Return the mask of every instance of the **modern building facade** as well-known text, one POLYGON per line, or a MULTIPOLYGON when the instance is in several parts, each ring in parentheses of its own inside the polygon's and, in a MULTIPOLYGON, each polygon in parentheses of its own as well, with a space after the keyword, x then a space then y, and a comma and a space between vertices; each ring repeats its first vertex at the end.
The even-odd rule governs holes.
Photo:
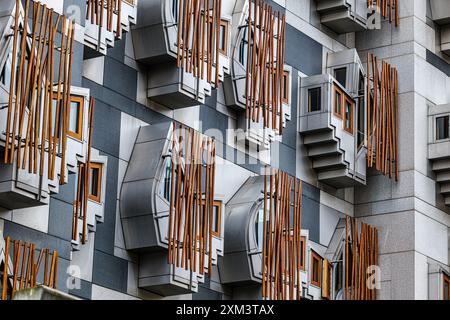
POLYGON ((44 295, 90 299, 349 299, 408 299, 448 300, 450 293, 450 6, 447 0, 255 0, 0 0, 0 274, 3 299, 20 298, 19 290, 44 285, 51 288, 44 295))

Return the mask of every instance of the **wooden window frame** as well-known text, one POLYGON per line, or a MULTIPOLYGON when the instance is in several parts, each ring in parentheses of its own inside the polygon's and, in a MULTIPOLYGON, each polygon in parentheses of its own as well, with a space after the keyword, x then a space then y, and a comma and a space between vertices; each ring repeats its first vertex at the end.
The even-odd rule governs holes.
POLYGON ((285 70, 284 72, 283 70, 283 78, 282 97, 282 102, 286 104, 289 104, 290 90, 290 72, 285 70))
POLYGON ((343 115, 345 110, 343 105, 344 103, 344 98, 345 94, 336 83, 333 86, 333 114, 340 119, 343 119, 344 116, 343 115), (340 112, 337 112, 337 102, 338 102, 336 98, 337 96, 338 93, 340 96, 340 102, 339 100, 340 106, 340 112))
MULTIPOLYGON (((221 237, 221 221, 222 205, 222 201, 218 200, 214 200, 213 203, 213 207, 216 207, 217 209, 217 231, 211 230, 211 234, 219 238, 221 237)), ((205 206, 206 202, 206 201, 204 198, 202 201, 202 206, 205 206)), ((209 220, 209 216, 208 214, 208 218, 209 220)))
MULTIPOLYGON (((84 96, 76 95, 71 95, 70 99, 70 103, 75 102, 79 103, 79 116, 77 125, 78 133, 76 132, 70 131, 68 127, 67 132, 68 136, 81 141, 83 136, 83 124, 84 106, 85 98, 84 96)), ((71 114, 70 113, 71 108, 69 105, 69 124, 70 122, 70 118, 71 114)))
POLYGON ((443 294, 442 299, 444 299, 445 295, 445 283, 448 283, 448 292, 449 290, 448 294, 449 300, 450 302, 450 276, 446 275, 448 274, 443 274, 443 288, 442 290, 443 294))
POLYGON ((306 270, 306 251, 307 243, 306 238, 305 236, 301 236, 300 239, 300 248, 301 252, 300 267, 301 270, 304 271, 306 270))
POLYGON ((219 53, 223 54, 224 56, 228 56, 228 32, 229 24, 228 20, 222 19, 221 18, 220 24, 220 28, 224 27, 224 47, 222 50, 219 45, 219 53))
POLYGON ((322 110, 321 106, 322 102, 322 87, 318 86, 320 87, 316 87, 310 88, 307 90, 308 108, 308 113, 316 112, 320 112, 322 110), (310 92, 317 90, 319 91, 320 102, 319 100, 320 107, 319 105, 319 110, 315 110, 313 112, 311 108, 312 107, 311 102, 311 97, 310 92))
POLYGON ((345 94, 343 101, 343 127, 346 132, 352 135, 354 134, 354 120, 355 104, 353 100, 345 94), (349 103, 350 107, 350 127, 346 127, 347 119, 347 114, 346 110, 347 102, 349 103))
POLYGON ((311 257, 310 266, 311 268, 310 273, 310 277, 311 285, 313 285, 320 288, 321 287, 322 279, 322 272, 323 258, 313 250, 311 250, 311 257), (317 260, 318 262, 318 281, 316 281, 313 279, 314 275, 314 261, 317 260))
MULTIPOLYGON (((99 174, 98 175, 98 181, 97 185, 98 187, 97 192, 97 196, 92 195, 91 192, 91 181, 89 181, 89 193, 88 198, 93 201, 100 203, 101 202, 101 198, 102 192, 101 194, 102 186, 102 177, 103 171, 102 173, 103 168, 103 164, 98 162, 90 162, 90 170, 94 169, 98 169, 99 174)), ((90 179, 92 179, 92 176, 90 172, 90 179)))

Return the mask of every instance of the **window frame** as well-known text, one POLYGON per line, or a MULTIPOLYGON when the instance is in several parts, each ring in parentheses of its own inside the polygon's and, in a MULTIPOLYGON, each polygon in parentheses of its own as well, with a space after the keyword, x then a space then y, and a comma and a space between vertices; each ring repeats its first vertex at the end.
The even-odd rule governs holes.
POLYGON ((321 288, 322 282, 322 270, 323 258, 317 253, 313 250, 311 250, 311 255, 310 253, 311 258, 310 265, 311 270, 310 271, 310 279, 311 285, 321 288), (314 263, 315 259, 318 263, 318 278, 317 282, 313 277, 314 277, 314 263))
POLYGON ((301 254, 300 259, 300 269, 303 271, 307 270, 306 269, 306 251, 307 241, 305 236, 301 236, 300 239, 300 250, 301 254))
POLYGON ((93 179, 91 172, 89 174, 90 179, 89 182, 89 190, 88 199, 89 199, 96 202, 101 203, 101 199, 102 193, 101 194, 102 188, 103 163, 91 161, 89 165, 89 170, 96 169, 98 169, 99 174, 98 175, 97 191, 97 195, 95 196, 91 194, 92 186, 92 177, 93 179))
MULTIPOLYGON (((213 203, 213 207, 216 207, 217 209, 217 214, 216 223, 217 231, 211 230, 211 234, 216 237, 220 238, 221 236, 221 221, 222 205, 222 201, 220 200, 214 200, 213 203)), ((205 206, 206 204, 206 200, 204 199, 202 199, 202 206, 205 206)), ((214 209, 213 211, 213 216, 214 214, 214 209)), ((209 216, 208 214, 208 218, 209 220, 209 216)))
POLYGON ((338 83, 345 88, 346 88, 347 83, 348 69, 347 67, 338 67, 334 69, 333 70, 333 77, 335 78, 337 83, 338 83), (346 83, 342 84, 342 83, 338 81, 338 76, 337 78, 336 72, 341 71, 341 70, 345 70, 345 77, 344 82, 346 83))
POLYGON ((283 76, 282 97, 282 102, 286 104, 289 104, 290 92, 290 73, 288 70, 284 70, 283 72, 283 76))
POLYGON ((447 292, 448 297, 448 301, 450 301, 450 276, 444 273, 443 274, 443 286, 442 290, 443 294, 442 298, 444 301, 445 295, 445 283, 449 284, 448 285, 448 294, 447 292))
MULTIPOLYGON (((224 49, 220 48, 221 42, 219 45, 219 53, 223 54, 224 56, 228 56, 228 35, 229 25, 229 21, 224 19, 221 19, 220 24, 220 28, 221 30, 223 26, 224 28, 224 49)), ((220 42, 220 39, 219 40, 220 42)))
POLYGON ((435 140, 438 141, 442 141, 450 139, 450 115, 440 115, 435 117, 435 140), (446 132, 446 137, 442 138, 438 138, 438 119, 444 119, 444 125, 445 123, 445 118, 446 120, 447 125, 448 126, 444 127, 444 135, 446 132))
POLYGON ((333 87, 333 115, 334 115, 340 119, 342 119, 344 118, 343 113, 344 115, 343 101, 344 103, 343 98, 345 95, 345 94, 340 87, 336 84, 334 84, 333 87), (340 108, 340 112, 337 112, 337 104, 338 100, 337 97, 338 93, 340 98, 339 100, 340 108))
POLYGON ((321 106, 322 102, 322 87, 321 86, 317 87, 310 88, 307 90, 308 108, 308 113, 320 112, 322 110, 321 106), (312 107, 311 100, 311 92, 315 91, 315 90, 319 91, 319 96, 318 94, 319 100, 319 109, 314 111, 310 108, 312 107))
POLYGON ((352 135, 354 134, 354 120, 355 104, 353 100, 345 94, 344 98, 343 111, 343 125, 344 131, 352 135), (347 114, 346 110, 347 102, 349 102, 350 108, 350 127, 347 127, 347 114))
MULTIPOLYGON (((77 123, 77 128, 79 132, 74 132, 70 130, 69 131, 69 126, 68 124, 67 132, 68 136, 69 136, 80 141, 83 139, 83 123, 85 97, 80 95, 72 94, 71 93, 70 100, 70 104, 74 102, 79 102, 79 115, 77 123)), ((71 107, 69 107, 69 125, 70 123, 71 112, 71 107)))

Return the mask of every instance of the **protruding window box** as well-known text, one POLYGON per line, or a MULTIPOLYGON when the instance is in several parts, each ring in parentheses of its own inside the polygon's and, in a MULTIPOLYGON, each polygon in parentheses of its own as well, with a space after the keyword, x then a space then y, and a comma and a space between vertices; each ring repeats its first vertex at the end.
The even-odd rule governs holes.
POLYGON ((366 156, 367 150, 363 142, 358 144, 357 134, 358 128, 358 118, 355 101, 341 84, 329 74, 324 74, 301 79, 300 113, 299 126, 300 132, 303 137, 303 143, 308 147, 308 154, 317 173, 319 181, 338 188, 346 187, 366 183, 366 156))
POLYGON ((367 0, 316 0, 317 6, 317 10, 320 15, 321 23, 328 27, 339 34, 361 31, 366 29, 367 4, 367 0))
POLYGON ((446 54, 450 54, 450 7, 448 1, 444 0, 430 0, 431 15, 432 19, 439 25, 441 26, 440 34, 441 36, 441 51, 446 54))
POLYGON ((103 21, 98 23, 95 13, 92 21, 91 17, 91 13, 87 12, 86 16, 90 16, 85 20, 84 39, 84 43, 86 47, 92 49, 89 54, 94 56, 101 55, 106 55, 107 49, 114 46, 116 38, 121 38, 124 32, 129 32, 132 25, 136 24, 137 8, 137 0, 122 0, 121 3, 120 15, 117 8, 113 9, 111 21, 109 21, 108 14, 108 6, 113 5, 108 2, 103 0, 104 8, 102 16, 103 21), (120 19, 120 24, 118 23, 118 19, 120 19))
MULTIPOLYGON (((173 127, 171 122, 159 124, 141 127, 134 148, 122 185, 120 199, 120 212, 126 249, 134 251, 140 255, 138 285, 141 288, 164 296, 168 296, 196 292, 198 288, 198 283, 204 282, 205 275, 199 273, 199 260, 197 260, 196 272, 187 270, 179 265, 168 264, 169 224, 171 177, 171 155, 173 127)), ((218 255, 223 255, 223 248, 222 223, 217 232, 212 234, 212 251, 212 264, 217 265, 218 255)), ((207 259, 205 261, 207 269, 207 259)))
POLYGON ((447 105, 429 106, 428 125, 428 159, 432 161, 432 169, 436 175, 436 180, 439 184, 440 192, 443 195, 446 205, 450 206, 450 132, 449 134, 450 126, 450 104, 447 105))
MULTIPOLYGON (((213 88, 218 85, 214 84, 217 66, 215 62, 212 64, 211 81, 208 83, 206 71, 203 78, 187 69, 177 65, 178 47, 178 0, 156 0, 154 1, 139 1, 138 6, 138 15, 137 24, 132 31, 135 59, 148 66, 148 84, 147 97, 152 100, 163 105, 174 109, 187 107, 205 103, 205 98, 211 95, 213 88)), ((223 82, 225 74, 229 72, 229 36, 231 28, 230 15, 225 12, 226 7, 222 5, 223 9, 222 13, 220 30, 221 46, 219 52, 219 82, 223 82)), ((205 70, 208 63, 204 62, 205 70)), ((213 55, 215 60, 215 52, 213 55)))

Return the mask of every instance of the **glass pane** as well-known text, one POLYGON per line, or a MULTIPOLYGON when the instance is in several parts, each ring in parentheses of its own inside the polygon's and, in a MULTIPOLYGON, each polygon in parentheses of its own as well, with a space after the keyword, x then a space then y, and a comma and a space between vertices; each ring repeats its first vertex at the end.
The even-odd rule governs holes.
POLYGON ((436 140, 448 139, 449 137, 449 116, 442 116, 444 117, 440 117, 436 118, 436 140))
POLYGON ((70 114, 69 131, 74 132, 78 134, 80 133, 79 130, 78 126, 79 120, 80 103, 75 101, 71 101, 70 106, 70 114))
POLYGON ((91 168, 90 179, 91 180, 90 183, 90 195, 97 197, 100 194, 98 193, 99 187, 99 169, 97 168, 91 168))
POLYGON ((225 51, 226 51, 226 29, 225 25, 221 25, 220 28, 220 42, 219 40, 220 46, 220 50, 225 51))
POLYGON ((340 93, 338 92, 336 92, 335 101, 335 112, 337 115, 341 115, 342 113, 342 105, 341 97, 342 97, 340 93))
POLYGON ((450 289, 450 283, 448 281, 444 281, 444 300, 450 300, 450 295, 449 297, 450 293, 449 291, 450 289))
MULTIPOLYGON (((264 222, 264 212, 263 208, 259 208, 257 216, 256 214, 255 227, 255 234, 258 247, 258 248, 262 253, 263 247, 263 237, 264 225, 263 220, 264 222)), ((268 231, 268 224, 269 216, 270 215, 266 214, 266 231, 268 231)))
POLYGON ((171 159, 167 158, 165 163, 164 165, 162 178, 160 186, 160 195, 164 197, 167 201, 170 201, 171 183, 171 173, 172 175, 171 169, 172 171, 171 159))
POLYGON ((335 69, 334 74, 335 77, 338 82, 344 87, 346 87, 346 72, 347 70, 344 66, 344 68, 335 69))
POLYGON ((219 210, 218 206, 214 205, 213 210, 213 224, 212 222, 213 228, 213 232, 214 232, 218 233, 220 228, 218 224, 218 214, 219 210))
POLYGON ((308 90, 309 108, 309 112, 321 111, 321 88, 314 88, 308 90))
POLYGON ((319 280, 319 261, 315 258, 313 258, 313 281, 318 282, 319 280))
POLYGON ((54 99, 52 103, 52 136, 55 136, 55 132, 56 128, 55 129, 56 123, 56 116, 57 104, 58 104, 56 99, 54 99))
POLYGON ((345 108, 345 125, 346 129, 350 129, 351 131, 352 126, 352 122, 351 124, 352 119, 351 112, 352 112, 351 107, 352 109, 351 103, 348 101, 346 101, 345 108))

